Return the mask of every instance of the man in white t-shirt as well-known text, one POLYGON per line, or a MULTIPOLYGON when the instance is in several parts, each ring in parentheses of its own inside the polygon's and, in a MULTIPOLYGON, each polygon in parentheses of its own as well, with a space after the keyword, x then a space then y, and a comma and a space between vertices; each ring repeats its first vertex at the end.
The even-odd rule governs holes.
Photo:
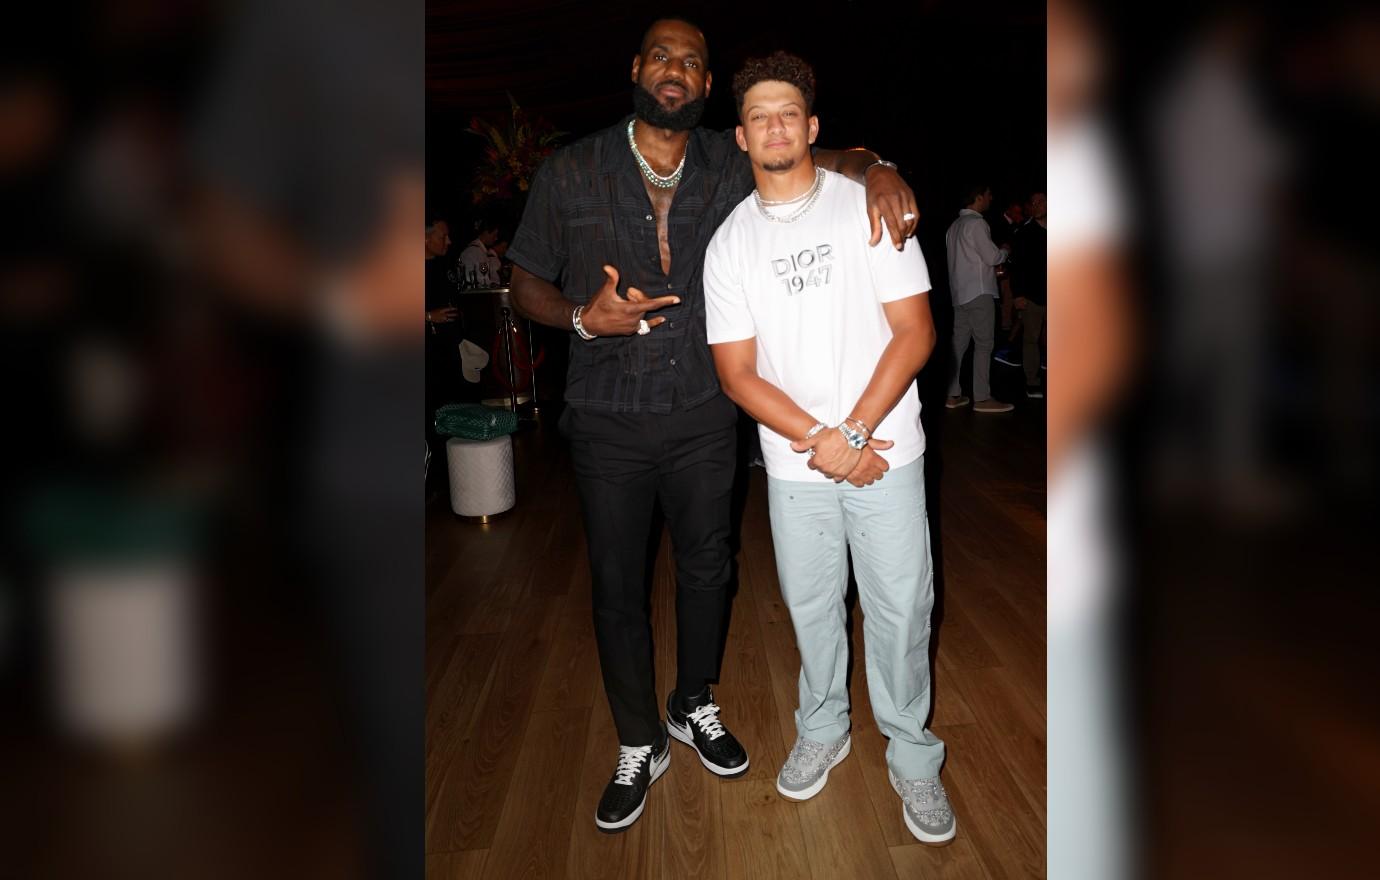
POLYGON ((757 189, 721 225, 708 247, 704 273, 707 331, 723 391, 759 422, 779 578, 801 655, 796 743, 777 778, 778 791, 787 798, 804 801, 818 793, 850 749, 845 600, 850 547, 864 615, 866 666, 873 715, 889 742, 887 761, 906 825, 921 842, 943 845, 954 838, 956 822, 939 778, 945 745, 924 727, 930 706, 928 647, 933 587, 923 476, 924 437, 915 380, 935 344, 927 266, 913 238, 900 250, 868 247, 860 233, 869 226, 863 187, 814 165, 809 149, 819 130, 812 112, 814 74, 801 59, 780 52, 748 63, 733 81, 741 121, 736 139, 751 161, 757 189))

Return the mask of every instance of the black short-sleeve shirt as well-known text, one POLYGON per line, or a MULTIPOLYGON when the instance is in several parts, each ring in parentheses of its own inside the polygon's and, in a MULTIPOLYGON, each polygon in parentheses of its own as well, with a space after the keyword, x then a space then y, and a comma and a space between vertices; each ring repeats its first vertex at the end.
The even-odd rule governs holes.
POLYGON ((677 187, 667 221, 672 266, 669 277, 662 272, 655 215, 627 141, 628 116, 619 123, 556 152, 543 163, 534 177, 524 214, 507 255, 509 259, 534 275, 559 286, 565 297, 578 304, 587 303, 604 283, 603 264, 611 264, 620 272, 619 293, 635 286, 649 297, 678 294, 682 302, 653 313, 668 319, 646 336, 609 336, 587 341, 572 333, 565 398, 572 407, 613 411, 663 413, 695 407, 720 393, 706 336, 702 273, 706 245, 721 222, 754 187, 750 165, 730 133, 694 128, 688 142, 683 176, 677 187))

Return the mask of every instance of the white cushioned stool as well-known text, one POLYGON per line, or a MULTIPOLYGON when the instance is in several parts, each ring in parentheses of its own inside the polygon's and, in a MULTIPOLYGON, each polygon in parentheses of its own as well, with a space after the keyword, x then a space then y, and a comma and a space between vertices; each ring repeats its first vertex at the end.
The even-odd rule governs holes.
POLYGON ((463 517, 476 518, 485 523, 489 518, 512 508, 515 503, 515 485, 513 463, 513 448, 510 434, 488 440, 474 441, 451 437, 446 442, 451 504, 454 513, 463 517))

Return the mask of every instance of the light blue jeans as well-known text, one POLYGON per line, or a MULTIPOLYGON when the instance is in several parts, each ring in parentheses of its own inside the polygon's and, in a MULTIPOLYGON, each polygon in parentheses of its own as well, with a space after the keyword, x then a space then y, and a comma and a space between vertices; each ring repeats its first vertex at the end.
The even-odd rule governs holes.
POLYGON ((827 745, 837 741, 849 731, 847 680, 848 643, 844 625, 850 549, 862 607, 866 672, 873 715, 882 733, 888 737, 887 764, 900 779, 938 777, 945 753, 944 744, 925 727, 931 704, 929 652, 933 581, 922 459, 892 470, 872 486, 860 488, 847 483, 802 482, 767 479, 770 516, 781 590, 793 622, 801 663, 796 724, 798 735, 827 745))

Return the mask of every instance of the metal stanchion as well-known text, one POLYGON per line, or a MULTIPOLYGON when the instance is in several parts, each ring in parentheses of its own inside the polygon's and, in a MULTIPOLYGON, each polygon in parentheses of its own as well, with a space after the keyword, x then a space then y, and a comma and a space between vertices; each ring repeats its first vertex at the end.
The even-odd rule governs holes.
POLYGON ((516 387, 516 372, 512 341, 512 334, 516 329, 511 317, 511 309, 507 306, 501 306, 502 325, 501 329, 506 355, 511 410, 516 414, 518 410, 518 405, 516 387))
POLYGON ((529 363, 531 378, 531 410, 534 418, 540 414, 538 403, 536 378, 537 367, 532 326, 530 320, 524 320, 527 325, 527 337, 529 353, 529 363))

